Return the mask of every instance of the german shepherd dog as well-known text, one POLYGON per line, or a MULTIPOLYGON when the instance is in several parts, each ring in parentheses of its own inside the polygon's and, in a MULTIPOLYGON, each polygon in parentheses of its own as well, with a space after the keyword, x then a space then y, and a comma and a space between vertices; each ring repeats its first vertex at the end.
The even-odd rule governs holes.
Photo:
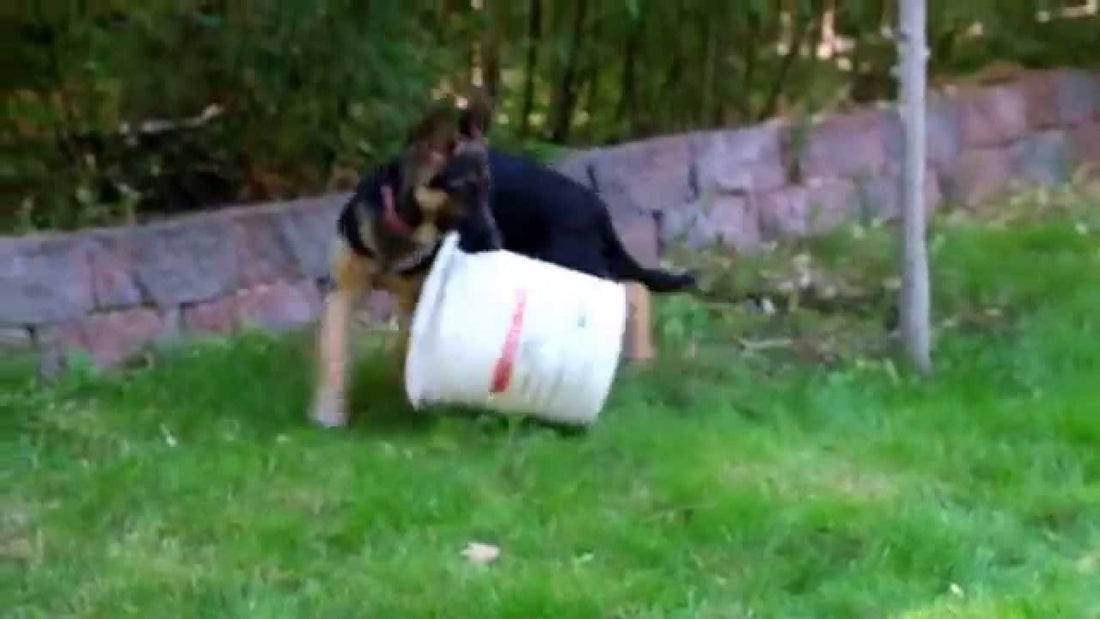
POLYGON ((364 179, 340 216, 332 266, 333 291, 326 297, 319 336, 319 375, 312 416, 322 426, 343 426, 347 421, 345 402, 347 353, 345 340, 350 310, 362 293, 372 288, 389 290, 397 297, 402 359, 407 351, 410 320, 430 264, 445 232, 458 231, 460 248, 468 253, 504 249, 601 278, 637 282, 652 292, 674 292, 694 288, 695 276, 642 267, 624 248, 613 226, 608 208, 596 193, 560 173, 529 160, 488 148, 485 137, 490 124, 492 106, 487 97, 475 97, 454 123, 448 113, 436 111, 412 130, 406 152, 364 179))
POLYGON ((345 399, 348 359, 347 334, 351 312, 363 295, 373 289, 387 290, 397 299, 401 357, 407 352, 409 323, 424 280, 444 234, 457 230, 462 250, 473 253, 501 248, 501 240, 488 206, 489 182, 487 154, 483 143, 476 138, 461 139, 453 111, 437 108, 411 130, 404 152, 362 179, 338 218, 330 268, 332 289, 325 297, 318 333, 318 376, 311 416, 317 424, 328 427, 347 425, 345 399))
POLYGON ((608 207, 594 191, 555 170, 525 158, 509 154, 487 146, 485 135, 489 129, 492 103, 483 95, 459 119, 461 139, 487 151, 489 174, 491 178, 490 209, 502 237, 504 249, 605 279, 638 282, 651 292, 664 293, 690 290, 696 286, 696 279, 691 273, 676 273, 643 267, 627 252, 614 229, 608 207))

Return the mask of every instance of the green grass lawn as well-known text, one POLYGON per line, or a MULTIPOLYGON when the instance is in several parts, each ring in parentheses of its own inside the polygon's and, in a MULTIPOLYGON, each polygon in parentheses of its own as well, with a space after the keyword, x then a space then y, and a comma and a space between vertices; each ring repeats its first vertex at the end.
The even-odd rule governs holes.
MULTIPOLYGON (((410 413, 380 353, 366 353, 353 398, 357 422, 347 431, 321 431, 304 423, 311 378, 307 339, 246 335, 229 343, 207 342, 158 356, 150 367, 110 376, 77 367, 55 385, 38 385, 29 371, 9 363, 0 378, 0 612, 15 617, 787 617, 1100 617, 1100 208, 1094 203, 998 227, 995 218, 938 225, 933 240, 937 328, 935 377, 921 380, 887 361, 881 299, 845 311, 807 308, 771 315, 718 300, 664 299, 658 309, 665 348, 655 367, 623 369, 599 424, 586 434, 462 415, 410 413), (496 544, 503 554, 490 565, 471 565, 460 552, 471 540, 496 544)), ((843 233, 737 265, 734 277, 714 271, 713 290, 736 291, 800 251, 849 289, 870 290, 892 270, 886 230, 843 233)))

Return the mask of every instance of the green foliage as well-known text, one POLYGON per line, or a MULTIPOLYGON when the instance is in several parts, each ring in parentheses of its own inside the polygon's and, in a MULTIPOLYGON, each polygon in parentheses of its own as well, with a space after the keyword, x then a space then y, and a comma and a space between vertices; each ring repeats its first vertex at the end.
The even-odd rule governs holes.
POLYGON ((242 199, 286 196, 325 189, 342 171, 357 171, 397 150, 409 125, 430 102, 430 92, 455 59, 432 43, 433 32, 419 24, 416 13, 389 3, 254 0, 197 4, 150 0, 134 5, 78 9, 66 4, 54 11, 30 10, 18 20, 5 22, 18 54, 0 92, 0 136, 9 154, 1 161, 3 212, 31 227, 71 227, 112 221, 136 210, 175 211, 242 199), (142 122, 164 119, 178 126, 141 130, 142 122), (182 120, 200 118, 204 111, 215 113, 193 127, 179 126, 182 120))
MULTIPOLYGON (((0 67, 0 230, 82 226, 206 207, 226 202, 289 196, 347 186, 355 173, 395 151, 405 130, 436 94, 464 91, 477 64, 499 107, 493 136, 500 144, 551 159, 554 147, 604 144, 656 134, 748 123, 779 114, 805 117, 821 110, 895 96, 894 0, 566 0, 486 1, 479 11, 466 1, 246 0, 70 3, 56 0, 7 7, 0 23, 0 37, 7 43, 0 67), (152 121, 198 119, 206 111, 221 112, 193 127, 124 135, 120 130, 152 121), (845 46, 819 57, 830 8, 845 46)), ((936 79, 978 70, 997 59, 1030 66, 1096 65, 1100 58, 1100 18, 1036 20, 1039 11, 1056 9, 1055 1, 930 0, 931 69, 936 79)))

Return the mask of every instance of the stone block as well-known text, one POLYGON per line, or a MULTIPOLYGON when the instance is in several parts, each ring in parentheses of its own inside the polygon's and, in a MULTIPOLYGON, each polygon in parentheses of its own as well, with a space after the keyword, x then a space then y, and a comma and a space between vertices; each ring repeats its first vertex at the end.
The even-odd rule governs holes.
POLYGON ((187 333, 210 334, 227 334, 235 330, 237 325, 239 299, 235 293, 224 297, 191 305, 186 305, 182 308, 181 315, 182 327, 187 333))
POLYGON ((133 235, 134 250, 133 259, 138 284, 158 306, 169 307, 181 304, 205 301, 230 293, 239 285, 237 253, 230 218, 222 214, 199 216, 134 230, 133 235))
POLYGON ((761 241, 760 223, 753 198, 749 196, 722 195, 706 197, 692 203, 662 213, 660 224, 661 242, 666 245, 682 243, 689 247, 697 248, 715 244, 721 244, 743 253, 750 253, 759 248, 761 241))
POLYGON ((59 235, 55 236, 38 236, 0 240, 0 326, 17 326, 36 325, 69 321, 81 317, 94 306, 94 296, 86 242, 80 235, 59 235))
POLYGON ((97 366, 108 368, 118 365, 158 342, 178 335, 177 313, 165 312, 150 308, 141 307, 114 312, 92 314, 80 320, 41 329, 39 335, 43 352, 43 372, 48 375, 55 374, 75 351, 82 350, 88 352, 97 366))
POLYGON ((341 210, 352 194, 344 193, 289 202, 280 206, 279 222, 283 235, 298 264, 299 271, 309 278, 321 278, 328 275, 330 266, 330 252, 336 233, 336 223, 341 210))
POLYGON ((1047 71, 1035 71, 1027 74, 1019 81, 1018 86, 1023 94, 1026 102, 1026 115, 1029 126, 1034 129, 1047 129, 1059 126, 1061 122, 1061 116, 1059 108, 1059 95, 1058 80, 1053 72, 1047 71))
MULTIPOLYGON (((900 217, 902 205, 902 180, 900 174, 891 174, 871 178, 856 180, 855 187, 856 209, 861 220, 866 221, 876 219, 889 221, 900 217)), ((926 170, 924 193, 926 213, 934 211, 943 199, 937 175, 933 169, 926 170)))
POLYGON ((789 187, 761 196, 759 205, 760 228, 763 239, 774 239, 790 236, 803 236, 824 233, 832 230, 845 221, 852 218, 857 212, 858 199, 854 182, 845 180, 832 179, 810 182, 805 185, 789 187))
POLYGON ((96 309, 102 311, 119 310, 148 303, 152 301, 144 295, 138 282, 135 269, 135 257, 136 247, 133 241, 133 231, 125 229, 94 232, 88 236, 91 274, 96 309))
POLYGON ((822 178, 851 177, 877 174, 884 168, 886 161, 886 137, 884 133, 888 118, 886 113, 878 110, 865 110, 853 114, 831 117, 810 129, 801 154, 802 170, 805 178, 822 178))
POLYGON ((693 183, 693 151, 691 135, 679 135, 652 139, 604 149, 594 161, 593 169, 596 188, 601 195, 620 190, 627 193, 634 204, 647 211, 652 212, 693 200, 696 192, 693 183))
POLYGON ((1028 120, 1032 128, 1041 129, 1079 125, 1093 121, 1100 112, 1100 77, 1084 70, 1068 70, 1044 71, 1031 73, 1021 81, 1020 86, 1026 97, 1028 108, 1028 120))
POLYGON ((247 287, 279 281, 292 281, 300 279, 304 276, 301 266, 284 234, 285 226, 281 224, 280 210, 270 208, 243 209, 232 214, 231 219, 233 228, 234 244, 237 249, 237 259, 240 270, 240 286, 247 287))
POLYGON ((707 227, 706 217, 702 210, 700 200, 661 211, 657 216, 660 245, 664 248, 682 244, 691 248, 699 248, 712 243, 713 237, 707 227))
POLYGON ((1011 148, 1012 166, 1024 183, 1046 186, 1055 186, 1067 184, 1072 178, 1072 167, 1070 146, 1064 130, 1049 130, 1044 132, 1031 135, 1018 142, 1011 148))
POLYGON ((659 266, 660 251, 657 221, 655 215, 638 215, 631 217, 613 218, 613 223, 620 240, 628 253, 640 264, 648 268, 659 266))
POLYGON ((718 241, 727 247, 731 247, 742 253, 750 253, 755 251, 760 247, 761 239, 759 220, 752 197, 717 197, 709 214, 709 224, 718 241))
POLYGON ((261 328, 274 331, 290 330, 310 323, 318 317, 321 306, 321 295, 312 280, 300 280, 294 283, 282 282, 258 285, 215 300, 184 307, 182 313, 183 328, 188 332, 214 334, 226 334, 245 327, 261 328))
POLYGON ((964 145, 973 148, 986 148, 1005 145, 1024 136, 1028 130, 1028 116, 1026 100, 1023 89, 1017 84, 990 87, 969 92, 959 97, 962 130, 964 145))
POLYGON ((975 205, 1011 188, 1011 183, 1017 175, 1017 170, 1011 150, 1006 149, 991 148, 972 150, 963 153, 949 176, 950 193, 947 198, 964 205, 975 205))
MULTIPOLYGON (((926 158, 931 167, 940 170, 948 168, 963 149, 962 139, 960 106, 952 99, 941 97, 930 97, 926 110, 926 158)), ((900 111, 895 108, 884 113, 884 125, 883 129, 887 162, 886 169, 893 173, 900 169, 904 160, 904 129, 900 111)))
POLYGON ((1091 172, 1089 177, 1100 178, 1100 121, 1076 128, 1070 135, 1070 146, 1074 168, 1081 166, 1087 167, 1091 172))
POLYGON ((615 183, 601 188, 597 195, 614 218, 629 218, 645 216, 652 216, 653 212, 646 209, 636 201, 626 185, 615 183))
POLYGON ((238 326, 255 326, 274 331, 281 331, 293 329, 309 324, 318 317, 321 306, 320 294, 311 281, 303 280, 293 284, 282 282, 254 287, 239 294, 236 302, 238 326))
POLYGON ((1100 120, 1100 75, 1080 70, 1066 70, 1057 72, 1058 111, 1061 124, 1071 126, 1075 126, 1089 123, 1095 120, 1100 120))
POLYGON ((577 152, 569 154, 553 164, 552 169, 590 189, 595 189, 593 165, 599 155, 599 150, 577 152))
POLYGON ((781 133, 784 125, 776 120, 758 126, 726 131, 718 131, 701 135, 696 139, 697 183, 700 194, 717 193, 747 193, 769 191, 779 188, 784 184, 785 174, 781 156, 781 133))

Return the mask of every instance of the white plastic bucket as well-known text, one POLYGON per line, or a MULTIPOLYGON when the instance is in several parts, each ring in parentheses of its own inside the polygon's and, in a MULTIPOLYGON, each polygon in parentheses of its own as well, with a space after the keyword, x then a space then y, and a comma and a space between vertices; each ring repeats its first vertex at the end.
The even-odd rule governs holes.
POLYGON ((406 393, 415 409, 432 404, 453 404, 477 407, 502 413, 523 414, 560 424, 591 425, 596 421, 608 394, 618 366, 627 310, 625 286, 506 251, 466 254, 457 247, 458 236, 452 233, 445 239, 427 277, 413 316, 405 374, 406 393))

